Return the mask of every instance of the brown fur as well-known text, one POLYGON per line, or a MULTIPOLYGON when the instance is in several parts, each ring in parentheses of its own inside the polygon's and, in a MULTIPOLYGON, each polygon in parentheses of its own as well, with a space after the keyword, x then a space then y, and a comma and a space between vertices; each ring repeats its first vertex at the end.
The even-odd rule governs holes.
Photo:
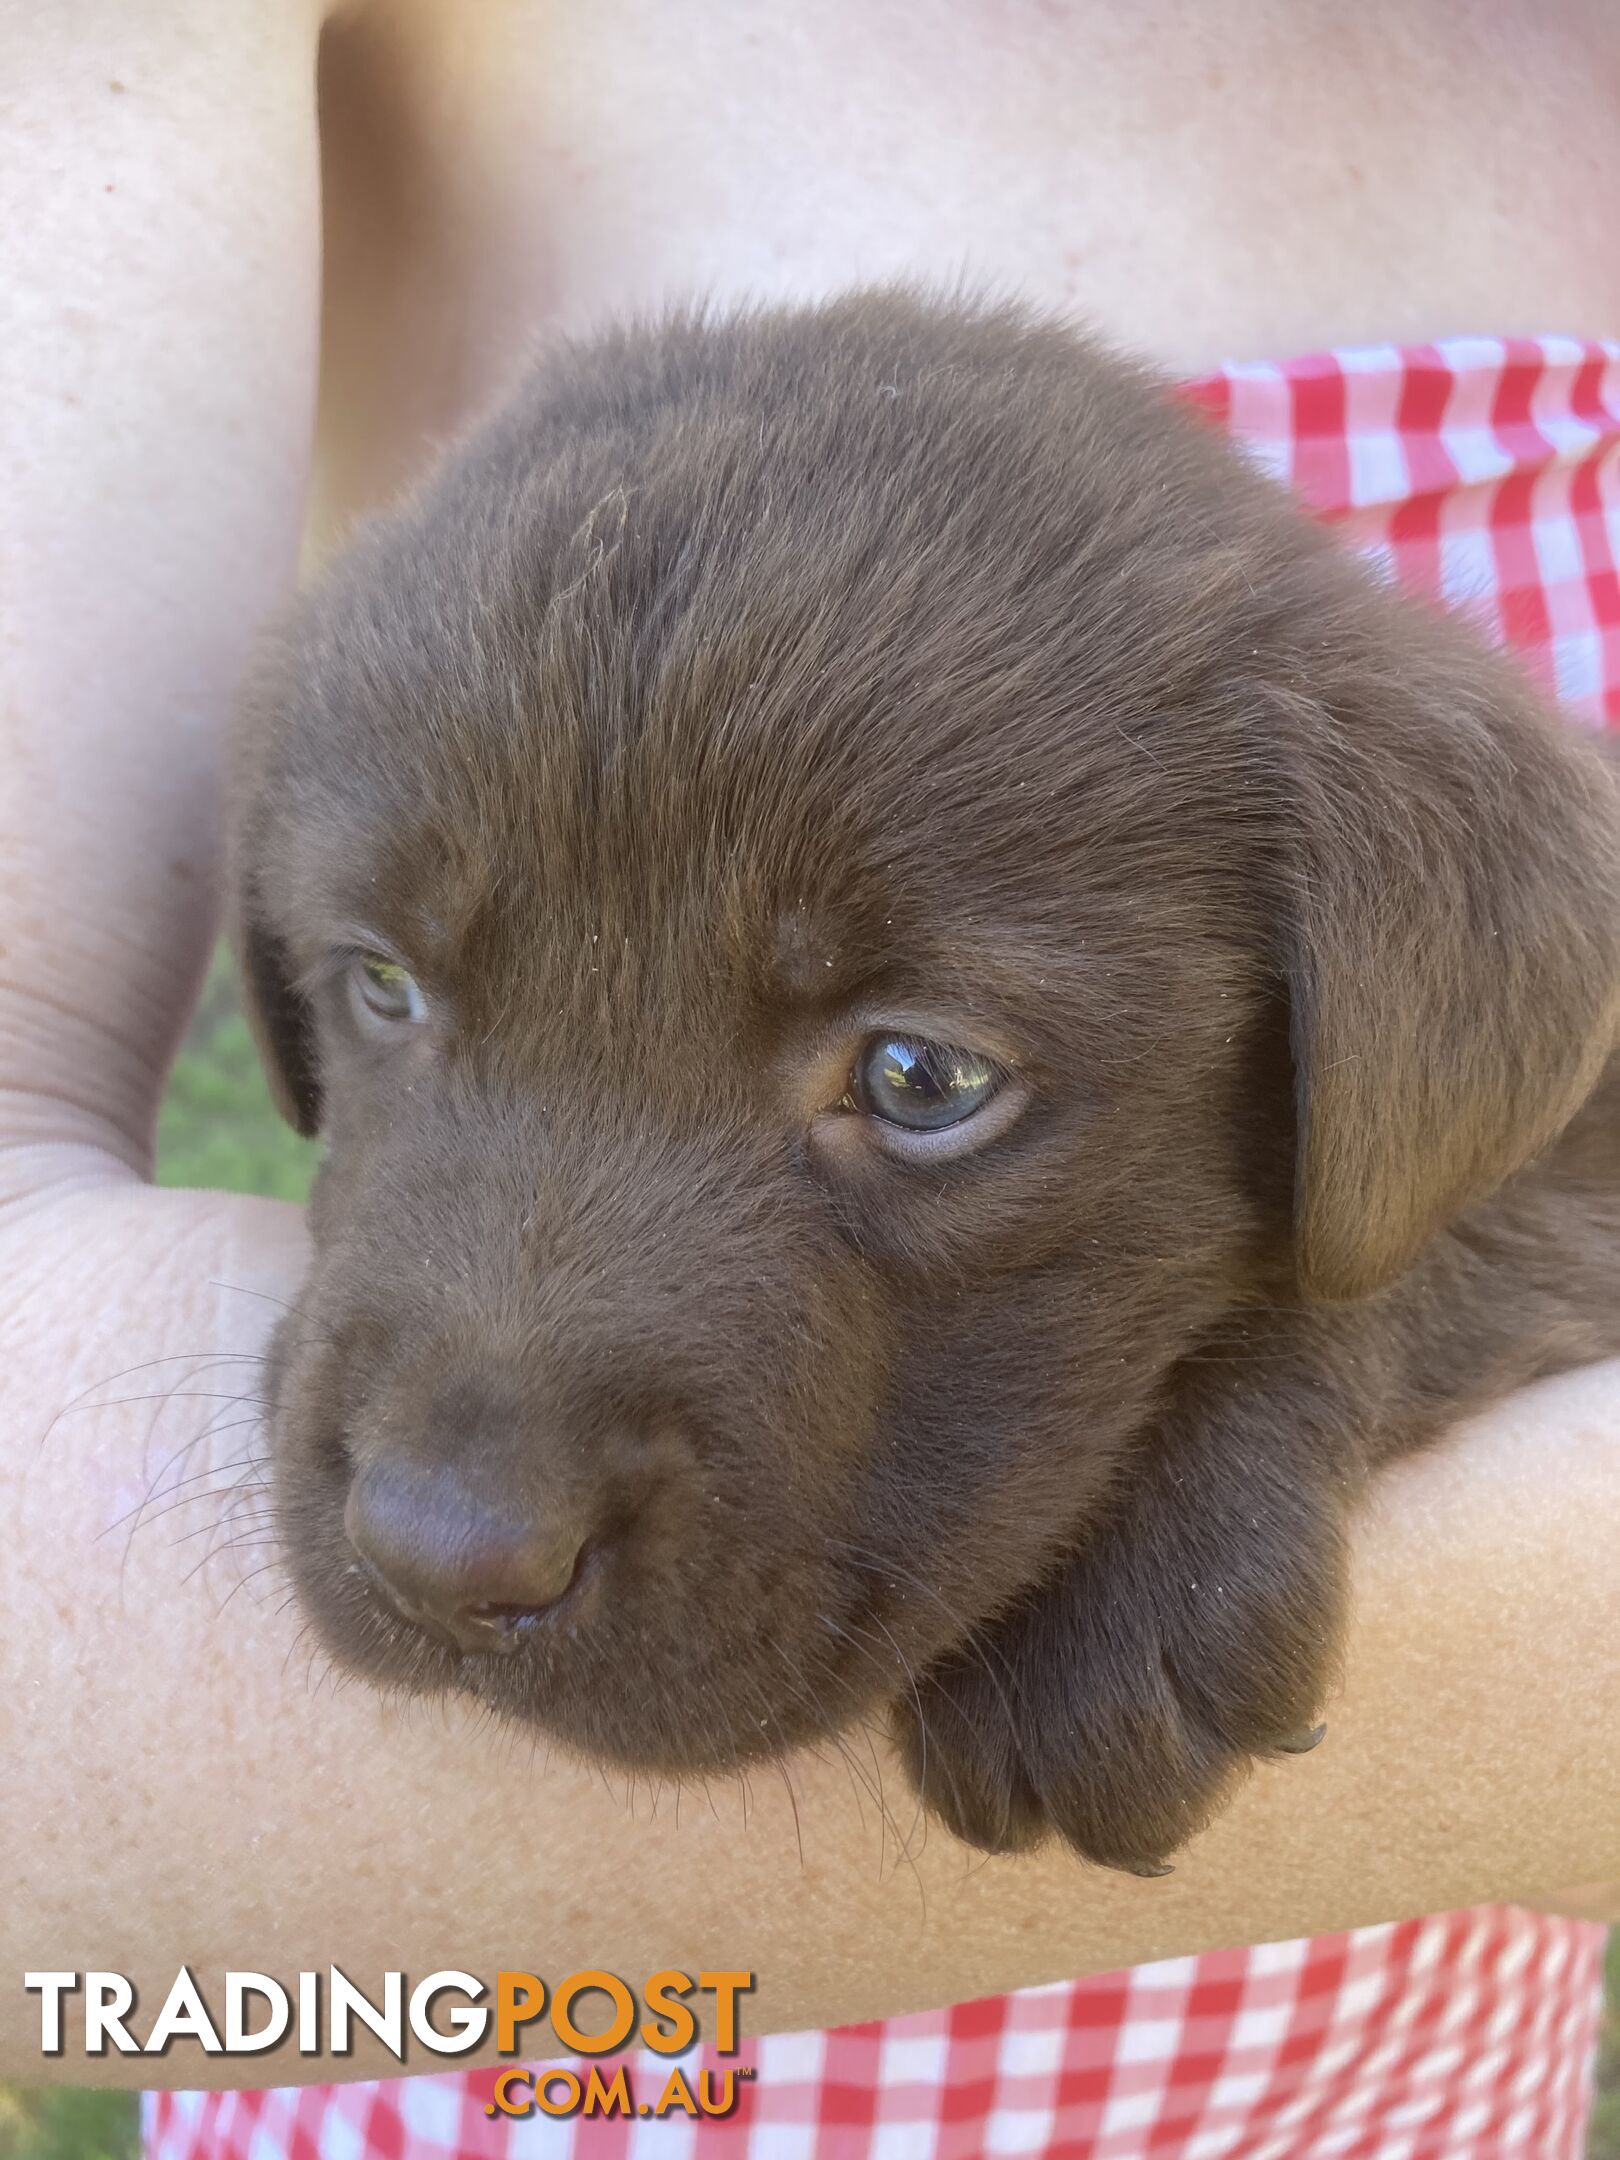
POLYGON ((613 1764, 692 1774, 781 1751, 888 1705, 925 1798, 963 1837, 999 1850, 1057 1832, 1094 1860, 1151 1872, 1207 1819, 1245 1759, 1306 1744, 1330 1679, 1344 1593, 1344 1523, 1369 1468, 1531 1377, 1620 1349, 1620 793, 1604 765, 1463 627, 1383 589, 1148 375, 1023 314, 884 295, 712 322, 690 315, 554 352, 403 508, 368 527, 273 643, 249 702, 237 796, 238 937, 261 1038, 289 1114, 328 1143, 313 1205, 316 1265, 275 1355, 277 1507, 301 1596, 335 1654, 381 1683, 461 1691, 613 1764), (359 1476, 423 1539, 445 1481, 537 1570, 588 1536, 592 1567, 502 1654, 460 1654, 400 1617, 355 1560, 343 1509, 359 1476), (976 1152, 928 1165, 890 1161, 840 1099, 858 1043, 889 1021, 984 1050, 1017 1074, 1024 1109, 976 1152), (387 1051, 361 1038, 330 978, 333 953, 391 944, 435 1001, 435 1021, 387 1051))

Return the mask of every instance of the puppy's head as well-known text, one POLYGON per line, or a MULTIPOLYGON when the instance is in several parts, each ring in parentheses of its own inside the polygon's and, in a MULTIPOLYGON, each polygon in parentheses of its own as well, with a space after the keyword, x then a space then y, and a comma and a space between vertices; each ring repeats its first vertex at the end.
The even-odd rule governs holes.
POLYGON ((333 1650, 379 1681, 460 1690, 620 1763, 694 1771, 778 1749, 886 1700, 1081 1539, 1184 1353, 1231 1310, 1269 1297, 1362 1295, 1397 1273, 1436 1226, 1542 1146, 1585 1094, 1614 1036, 1613 806, 1501 663, 1377 590, 1151 381, 1053 327, 889 296, 711 325, 689 318, 557 354, 401 511, 366 530, 269 650, 247 708, 236 834, 238 936, 254 1019, 288 1114, 325 1137, 311 1279, 275 1350, 277 1505, 300 1591, 333 1650))

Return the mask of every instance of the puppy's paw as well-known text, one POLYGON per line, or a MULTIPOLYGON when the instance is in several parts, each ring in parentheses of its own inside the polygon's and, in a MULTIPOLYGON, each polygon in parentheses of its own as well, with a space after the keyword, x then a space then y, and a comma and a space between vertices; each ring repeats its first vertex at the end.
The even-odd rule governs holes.
POLYGON ((966 1842, 996 1853, 1024 1850, 1055 1833, 1087 1860, 1145 1875, 1166 1873, 1172 1855, 1210 1821, 1251 1759, 1302 1752, 1321 1738, 1316 1719, 1331 1678, 1343 1566, 1337 1496, 1287 1476, 1200 1494, 1184 1461, 1180 1478, 1151 1473, 1046 1587, 932 1667, 896 1706, 896 1725, 908 1769, 926 1805, 966 1842))
POLYGON ((926 1807, 963 1841, 988 1852, 1002 1854, 1028 1850, 1045 1840, 1052 1826, 1044 1803, 1027 1766, 1023 1738, 1026 1722, 1014 1705, 1023 1701, 1023 1691, 994 1630, 973 1636, 960 1650, 928 1670, 893 1708, 894 1730, 910 1779, 926 1807))

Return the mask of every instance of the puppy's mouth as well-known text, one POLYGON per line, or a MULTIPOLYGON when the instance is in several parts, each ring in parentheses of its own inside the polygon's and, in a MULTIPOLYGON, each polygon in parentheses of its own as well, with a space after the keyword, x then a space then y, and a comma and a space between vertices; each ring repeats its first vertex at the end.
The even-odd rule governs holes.
POLYGON ((726 1575, 723 1555, 693 1555, 689 1583, 624 1586, 610 1554, 588 1547, 562 1593, 543 1608, 489 1601, 465 1608, 452 1627, 432 1611, 415 1608, 361 1560, 350 1563, 346 1596, 325 1586, 305 1594, 329 1651, 386 1692, 466 1697, 515 1727, 541 1732, 581 1756, 638 1772, 701 1776, 780 1756, 824 1740, 905 1687, 904 1672, 888 1670, 885 1639, 872 1622, 874 1586, 861 1580, 827 1586, 807 1611, 793 1573, 739 1584, 726 1575))

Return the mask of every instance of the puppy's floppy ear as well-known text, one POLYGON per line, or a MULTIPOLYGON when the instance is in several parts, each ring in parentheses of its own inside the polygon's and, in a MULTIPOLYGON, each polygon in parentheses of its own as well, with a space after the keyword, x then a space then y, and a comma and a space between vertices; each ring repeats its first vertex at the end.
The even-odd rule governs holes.
POLYGON ((1553 1140, 1591 1091, 1620 1038, 1620 791, 1615 773, 1538 704, 1509 661, 1482 652, 1455 626, 1398 609, 1384 624, 1382 647, 1335 659, 1337 680, 1309 699, 1282 692, 1295 802, 1284 958, 1290 986, 1298 1143, 1295 1195, 1296 1263, 1305 1294, 1333 1300, 1367 1295, 1397 1276, 1450 1217, 1500 1184, 1553 1140))
POLYGON ((296 981, 284 943, 264 920, 250 885, 242 885, 232 925, 232 941, 237 957, 246 1013, 278 1110, 302 1137, 313 1137, 320 1125, 321 1094, 312 1014, 296 981))

